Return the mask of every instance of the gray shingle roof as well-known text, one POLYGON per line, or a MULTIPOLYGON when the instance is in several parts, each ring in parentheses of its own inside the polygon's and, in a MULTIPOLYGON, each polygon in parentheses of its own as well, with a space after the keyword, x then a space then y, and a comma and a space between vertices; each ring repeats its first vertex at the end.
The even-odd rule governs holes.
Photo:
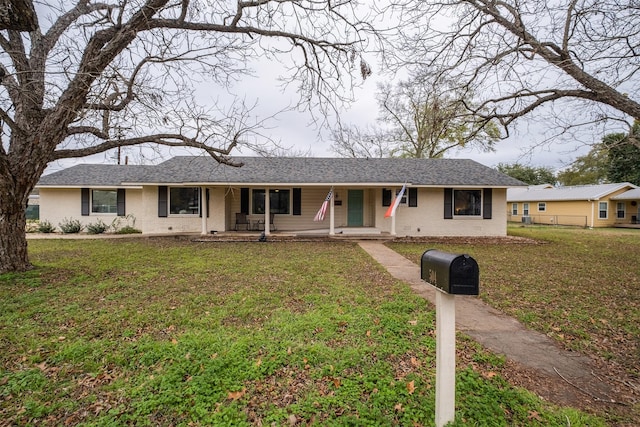
POLYGON ((613 200, 640 200, 640 188, 634 188, 632 189, 627 191, 619 195, 610 198, 613 200))
POLYGON ((41 177, 37 186, 78 186, 82 185, 95 186, 120 186, 123 182, 136 181, 149 170, 158 166, 109 165, 101 164, 79 164, 41 177))
POLYGON ((635 186, 629 183, 613 183, 609 184, 589 185, 560 187, 542 188, 538 186, 534 186, 526 188, 512 188, 507 190, 507 202, 557 201, 596 200, 597 200, 619 190, 626 188, 634 188, 635 186))
POLYGON ((38 185, 44 186, 73 185, 108 185, 154 183, 159 184, 182 183, 253 184, 378 184, 384 185, 408 183, 413 185, 436 186, 477 186, 500 187, 522 186, 524 183, 474 161, 463 159, 371 159, 336 158, 237 157, 233 159, 245 164, 240 168, 219 164, 212 158, 204 156, 183 156, 173 158, 155 166, 80 165, 42 177, 38 185))

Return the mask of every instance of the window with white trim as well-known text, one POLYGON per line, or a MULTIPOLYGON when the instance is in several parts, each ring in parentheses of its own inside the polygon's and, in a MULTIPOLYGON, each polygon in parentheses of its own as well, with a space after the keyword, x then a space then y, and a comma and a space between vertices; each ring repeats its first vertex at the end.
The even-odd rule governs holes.
POLYGON ((523 216, 529 216, 529 203, 523 203, 523 216))
POLYGON ((91 213, 110 213, 117 214, 117 190, 91 190, 91 213))
POLYGON ((617 202, 617 206, 616 208, 617 214, 617 218, 620 219, 624 219, 626 216, 626 203, 624 202, 617 202))
MULTIPOLYGON (((288 214, 291 212, 290 207, 291 204, 290 189, 269 189, 269 199, 270 213, 277 214, 288 214)), ((252 214, 265 214, 265 189, 252 189, 252 214)))
POLYGON ((454 190, 453 200, 454 202, 453 210, 454 216, 480 216, 482 212, 482 190, 454 190))
POLYGON ((190 215, 200 215, 200 189, 197 187, 171 187, 169 190, 169 214, 190 215))
POLYGON ((541 212, 545 212, 546 210, 546 202, 539 202, 538 205, 538 211, 541 212))
POLYGON ((512 215, 518 215, 518 203, 512 203, 512 215))
POLYGON ((599 202, 598 207, 599 211, 598 218, 601 219, 607 219, 608 217, 608 202, 599 202))

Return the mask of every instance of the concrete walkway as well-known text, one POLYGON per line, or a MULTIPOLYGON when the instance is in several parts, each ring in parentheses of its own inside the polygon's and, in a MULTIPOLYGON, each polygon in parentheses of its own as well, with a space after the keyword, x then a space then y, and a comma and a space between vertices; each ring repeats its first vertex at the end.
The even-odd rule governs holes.
MULTIPOLYGON (((563 350, 551 339, 545 335, 528 329, 516 320, 489 306, 476 297, 460 296, 456 298, 456 328, 493 352, 500 354, 526 368, 555 381, 559 380, 571 387, 562 387, 563 391, 550 389, 548 396, 542 396, 556 403, 569 405, 577 399, 581 401, 589 400, 611 402, 612 389, 609 385, 601 381, 594 375, 595 367, 590 359, 578 353, 563 350)), ((416 293, 435 304, 435 288, 420 279, 420 267, 380 242, 372 241, 362 241, 358 244, 396 278, 409 284, 416 293)))

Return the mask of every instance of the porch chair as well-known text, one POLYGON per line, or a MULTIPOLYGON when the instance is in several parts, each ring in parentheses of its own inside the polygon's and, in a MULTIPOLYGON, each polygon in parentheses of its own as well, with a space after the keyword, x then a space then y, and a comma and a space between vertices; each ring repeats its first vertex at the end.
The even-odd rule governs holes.
POLYGON ((235 230, 236 231, 238 231, 238 226, 240 225, 241 227, 243 224, 248 232, 250 223, 246 213, 236 213, 235 230))
MULTIPOLYGON (((275 215, 274 213, 270 213, 270 218, 269 223, 270 227, 270 231, 274 231, 277 230, 277 229, 274 223, 274 219, 275 215)), ((262 219, 258 221, 258 228, 262 230, 266 229, 265 228, 265 221, 262 219)))

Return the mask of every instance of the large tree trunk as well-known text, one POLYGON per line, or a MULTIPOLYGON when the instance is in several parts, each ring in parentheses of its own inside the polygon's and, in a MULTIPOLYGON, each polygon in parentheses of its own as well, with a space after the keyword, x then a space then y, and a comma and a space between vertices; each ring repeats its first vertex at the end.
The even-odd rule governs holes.
POLYGON ((13 197, 9 193, 0 194, 0 273, 25 271, 31 268, 28 258, 26 236, 25 232, 26 222, 26 200, 28 200, 28 193, 25 198, 24 196, 13 197))

